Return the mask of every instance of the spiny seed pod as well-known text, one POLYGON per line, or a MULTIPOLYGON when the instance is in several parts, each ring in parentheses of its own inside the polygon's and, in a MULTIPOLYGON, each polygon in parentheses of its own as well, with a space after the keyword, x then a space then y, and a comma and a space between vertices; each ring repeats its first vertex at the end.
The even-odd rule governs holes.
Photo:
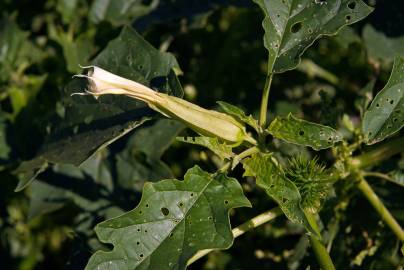
POLYGON ((253 144, 256 144, 256 140, 247 134, 244 125, 231 116, 220 112, 205 109, 182 99, 157 92, 141 84, 119 76, 95 66, 90 66, 87 75, 75 75, 78 77, 86 77, 89 81, 89 86, 87 92, 78 94, 90 94, 97 98, 102 95, 111 94, 124 95, 146 102, 149 107, 157 111, 170 118, 176 119, 181 121, 189 127, 202 135, 212 137, 216 137, 228 143, 238 144, 244 141, 248 141, 253 144))
POLYGON ((321 207, 322 203, 326 197, 330 187, 331 182, 329 179, 329 174, 326 172, 325 167, 319 164, 317 158, 310 160, 308 160, 300 155, 299 157, 293 158, 289 161, 289 166, 285 173, 286 177, 292 181, 297 187, 301 195, 302 199, 301 204, 302 208, 312 213, 317 213, 321 207))

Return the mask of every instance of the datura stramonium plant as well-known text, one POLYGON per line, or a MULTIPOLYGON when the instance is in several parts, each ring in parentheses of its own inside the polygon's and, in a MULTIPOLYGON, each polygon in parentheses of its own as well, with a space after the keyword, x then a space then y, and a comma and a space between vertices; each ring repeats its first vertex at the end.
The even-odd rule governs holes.
POLYGON ((212 110, 208 110, 182 99, 152 90, 146 86, 131 80, 121 77, 96 66, 89 66, 87 75, 76 75, 76 77, 84 77, 88 79, 89 85, 85 93, 77 93, 80 94, 89 94, 97 98, 102 95, 112 94, 119 95, 125 95, 145 102, 152 109, 170 118, 179 120, 198 133, 205 136, 212 137, 216 137, 228 143, 235 144, 239 144, 244 140, 256 145, 255 139, 250 136, 246 131, 245 126, 229 115, 212 110))

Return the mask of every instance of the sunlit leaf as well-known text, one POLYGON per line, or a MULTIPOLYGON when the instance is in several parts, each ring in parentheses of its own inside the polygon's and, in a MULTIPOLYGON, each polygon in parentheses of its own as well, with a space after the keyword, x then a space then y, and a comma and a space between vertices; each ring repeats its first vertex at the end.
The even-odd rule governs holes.
POLYGON ((261 8, 264 12, 265 16, 263 23, 263 27, 265 31, 264 40, 264 45, 267 49, 269 53, 268 73, 277 73, 292 69, 296 67, 300 61, 300 57, 306 49, 317 39, 323 35, 332 35, 337 33, 339 29, 346 25, 354 23, 365 17, 373 10, 361 0, 335 0, 331 1, 303 0, 254 0, 261 8))
POLYGON ((363 121, 362 131, 366 138, 369 145, 383 140, 400 130, 404 125, 404 58, 397 57, 394 62, 393 70, 387 83, 382 90, 378 93, 365 113, 363 121))
POLYGON ((235 155, 232 151, 232 147, 224 143, 220 143, 217 138, 205 137, 177 137, 177 140, 187 143, 199 145, 203 146, 209 149, 217 155, 222 159, 229 159, 235 155))
POLYGON ((91 257, 86 269, 184 269, 189 258, 199 250, 210 248, 222 249, 227 248, 232 244, 233 240, 228 214, 229 210, 236 207, 250 206, 249 202, 243 194, 241 186, 236 179, 230 178, 222 174, 211 175, 196 166, 188 171, 184 177, 184 181, 174 180, 164 180, 154 184, 147 183, 144 188, 141 202, 135 209, 116 218, 104 222, 97 225, 96 232, 100 240, 105 243, 110 243, 114 245, 114 249, 108 252, 98 251, 91 257))
POLYGON ((319 150, 328 148, 333 146, 337 142, 342 140, 342 137, 337 131, 330 127, 310 122, 300 119, 296 118, 290 113, 286 118, 282 117, 276 117, 271 123, 268 129, 267 129, 270 134, 277 138, 293 143, 301 145, 309 146, 315 150, 319 150))
POLYGON ((256 131, 260 131, 260 127, 257 120, 255 119, 250 115, 246 115, 245 112, 236 106, 233 105, 222 101, 218 101, 217 103, 221 106, 225 113, 229 114, 237 118, 238 120, 243 122, 254 128, 256 131))

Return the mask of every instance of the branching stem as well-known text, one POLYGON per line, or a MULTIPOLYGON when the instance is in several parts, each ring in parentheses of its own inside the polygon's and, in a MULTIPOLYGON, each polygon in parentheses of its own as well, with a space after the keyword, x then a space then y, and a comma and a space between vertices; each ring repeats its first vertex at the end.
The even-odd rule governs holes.
POLYGON ((352 158, 351 165, 357 168, 364 168, 378 163, 381 161, 386 160, 392 156, 401 152, 404 152, 404 137, 399 137, 399 138, 391 140, 387 142, 374 147, 373 149, 363 154, 356 157, 352 158))
MULTIPOLYGON (((234 238, 241 236, 242 234, 266 223, 283 214, 279 207, 276 207, 257 216, 249 220, 233 229, 232 231, 234 238)), ((214 250, 212 249, 205 249, 207 250, 202 250, 196 253, 192 258, 188 260, 187 266, 193 263, 204 256, 214 250)))
POLYGON ((389 210, 385 207, 383 203, 367 182, 363 177, 364 176, 359 176, 359 182, 358 187, 359 189, 365 196, 379 214, 382 219, 390 228, 399 239, 400 241, 404 241, 404 232, 402 228, 392 215, 389 210))

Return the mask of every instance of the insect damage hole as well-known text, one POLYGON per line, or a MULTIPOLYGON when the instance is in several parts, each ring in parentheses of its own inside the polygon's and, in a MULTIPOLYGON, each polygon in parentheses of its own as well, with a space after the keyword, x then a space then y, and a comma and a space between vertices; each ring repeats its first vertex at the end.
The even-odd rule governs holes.
POLYGON ((352 1, 349 3, 347 4, 349 5, 347 5, 349 9, 353 10, 353 8, 354 10, 356 6, 356 2, 352 1))
POLYGON ((164 207, 160 209, 162 210, 161 211, 164 216, 167 216, 170 212, 168 208, 164 207))
POLYGON ((302 22, 298 22, 294 24, 293 24, 290 29, 291 33, 296 33, 300 31, 302 27, 302 22))
POLYGON ((301 130, 298 132, 299 136, 302 136, 306 133, 302 130, 301 130))

